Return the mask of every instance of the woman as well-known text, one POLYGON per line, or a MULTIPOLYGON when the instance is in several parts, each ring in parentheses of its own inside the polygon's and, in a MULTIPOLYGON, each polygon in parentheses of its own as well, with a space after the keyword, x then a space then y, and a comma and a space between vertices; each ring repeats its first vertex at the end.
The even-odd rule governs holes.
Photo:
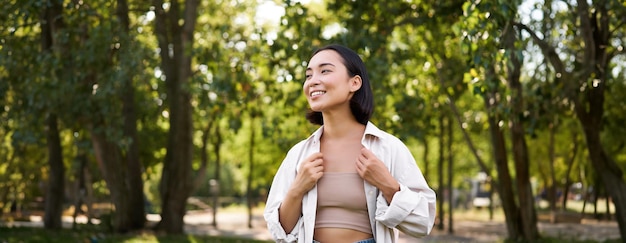
POLYGON ((315 51, 308 64, 303 90, 311 110, 307 115, 308 121, 322 126, 308 138, 295 145, 287 154, 276 174, 269 193, 264 214, 270 233, 277 242, 368 243, 376 242, 383 243, 397 242, 398 230, 415 237, 428 236, 434 223, 436 194, 429 187, 408 148, 397 138, 379 129, 369 122, 373 109, 373 97, 365 66, 359 56, 353 51, 341 45, 330 45, 315 51))

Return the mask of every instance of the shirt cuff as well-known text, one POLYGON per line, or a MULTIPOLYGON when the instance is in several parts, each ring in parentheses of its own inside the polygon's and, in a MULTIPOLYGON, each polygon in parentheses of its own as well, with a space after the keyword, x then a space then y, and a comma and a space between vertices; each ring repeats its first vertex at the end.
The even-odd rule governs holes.
POLYGON ((395 227, 399 224, 415 209, 415 205, 418 205, 420 199, 417 193, 412 191, 407 187, 401 184, 400 185, 400 191, 396 192, 393 197, 390 204, 387 206, 386 200, 382 196, 382 194, 378 196, 377 203, 379 208, 387 208, 385 210, 376 216, 376 219, 389 227, 395 227))

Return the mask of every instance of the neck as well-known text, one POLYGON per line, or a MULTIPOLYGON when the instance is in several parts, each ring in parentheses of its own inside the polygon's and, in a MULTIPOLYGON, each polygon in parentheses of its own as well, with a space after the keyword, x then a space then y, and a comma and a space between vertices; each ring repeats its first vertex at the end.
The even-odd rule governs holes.
POLYGON ((361 138, 365 130, 365 125, 359 123, 349 112, 347 115, 329 114, 323 114, 324 120, 324 131, 323 136, 327 138, 334 139, 349 138, 356 137, 361 138))

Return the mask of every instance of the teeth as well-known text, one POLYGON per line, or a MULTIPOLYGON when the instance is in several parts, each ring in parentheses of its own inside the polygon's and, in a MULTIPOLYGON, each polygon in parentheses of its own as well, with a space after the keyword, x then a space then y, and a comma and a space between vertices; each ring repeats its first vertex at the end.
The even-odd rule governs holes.
POLYGON ((312 92, 310 96, 312 97, 321 95, 325 93, 325 91, 315 91, 313 92, 312 92))

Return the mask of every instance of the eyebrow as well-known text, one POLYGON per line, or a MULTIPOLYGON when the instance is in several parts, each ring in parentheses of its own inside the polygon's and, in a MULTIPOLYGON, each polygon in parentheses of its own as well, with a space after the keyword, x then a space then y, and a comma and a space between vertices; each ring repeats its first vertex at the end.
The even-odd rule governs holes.
MULTIPOLYGON (((322 63, 317 66, 319 67, 327 66, 331 66, 335 67, 335 65, 331 63, 322 63)), ((307 70, 308 71, 313 69, 311 67, 307 67, 306 71, 307 70)))

